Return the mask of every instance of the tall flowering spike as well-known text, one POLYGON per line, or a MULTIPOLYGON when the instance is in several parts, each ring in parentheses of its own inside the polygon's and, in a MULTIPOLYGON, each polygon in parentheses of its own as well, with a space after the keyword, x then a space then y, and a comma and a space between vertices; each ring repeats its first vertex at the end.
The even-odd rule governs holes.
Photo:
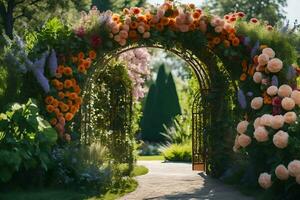
POLYGON ((39 60, 37 60, 30 66, 29 67, 30 69, 33 73, 41 87, 43 88, 44 92, 48 93, 50 90, 49 82, 47 78, 45 77, 44 72, 46 61, 47 55, 48 57, 48 52, 44 52, 39 60))
POLYGON ((272 85, 278 87, 278 83, 279 85, 278 81, 278 77, 275 75, 273 75, 272 78, 272 85))
POLYGON ((238 92, 238 101, 242 109, 245 109, 247 106, 246 98, 244 93, 243 90, 239 89, 238 92))
POLYGON ((296 70, 291 66, 289 66, 288 69, 286 76, 287 80, 291 80, 295 78, 296 76, 296 70))
POLYGON ((261 42, 257 41, 251 50, 251 57, 254 57, 255 56, 257 51, 259 50, 260 43, 261 42))
POLYGON ((51 52, 48 62, 48 68, 50 72, 50 74, 53 78, 55 76, 58 64, 57 59, 56 53, 54 49, 51 52))

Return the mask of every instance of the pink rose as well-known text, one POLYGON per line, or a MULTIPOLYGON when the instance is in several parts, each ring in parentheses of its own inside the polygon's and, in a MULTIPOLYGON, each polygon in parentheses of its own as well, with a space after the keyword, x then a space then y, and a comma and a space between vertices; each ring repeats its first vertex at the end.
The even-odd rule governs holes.
POLYGON ((143 38, 149 38, 150 36, 150 32, 146 32, 143 34, 143 38))
POLYGON ((263 49, 262 53, 268 55, 270 59, 271 58, 274 58, 275 57, 275 53, 273 49, 269 48, 264 48, 266 49, 263 49))
POLYGON ((281 115, 276 115, 272 117, 271 127, 274 129, 278 129, 282 127, 284 124, 284 117, 281 115))
POLYGON ((283 64, 281 60, 277 58, 274 58, 270 60, 267 65, 267 68, 270 72, 275 73, 279 72, 282 68, 283 66, 283 64))
POLYGON ((288 143, 288 139, 289 137, 288 133, 285 132, 281 130, 277 132, 273 137, 273 142, 275 146, 281 149, 282 149, 286 147, 287 147, 288 143))
POLYGON ((261 83, 262 79, 262 73, 260 72, 255 72, 253 76, 253 81, 256 83, 261 83))
POLYGON ((293 124, 297 119, 296 113, 294 112, 288 112, 284 114, 284 119, 285 123, 289 124, 293 124))
POLYGON ((293 99, 288 97, 284 97, 281 103, 281 104, 283 108, 284 109, 288 111, 292 110, 293 108, 294 110, 295 104, 295 103, 293 99))
POLYGON ((281 180, 287 180, 289 177, 289 172, 287 168, 283 165, 281 164, 282 165, 278 165, 275 170, 275 174, 278 179, 281 180))
POLYGON ((265 129, 266 128, 261 126, 259 127, 256 129, 255 128, 254 135, 255 139, 259 142, 264 142, 268 140, 269 139, 267 130, 265 129))
POLYGON ((272 126, 273 116, 269 114, 265 114, 261 116, 260 120, 260 124, 264 126, 268 126, 271 127, 272 126))
POLYGON ((265 189, 266 189, 272 186, 271 175, 267 173, 261 173, 258 179, 258 182, 261 187, 265 189))
POLYGON ((256 97, 252 99, 251 104, 251 108, 255 110, 259 110, 263 105, 263 98, 261 97, 256 97))
POLYGON ((246 131, 249 124, 249 122, 245 120, 246 121, 242 121, 238 123, 237 128, 237 132, 241 134, 244 134, 246 131))
POLYGON ((300 91, 296 90, 294 90, 291 95, 291 97, 295 102, 297 105, 300 105, 300 91))
POLYGON ((292 93, 292 89, 289 85, 283 84, 285 85, 281 85, 278 90, 278 95, 281 97, 290 97, 290 96, 292 93))
POLYGON ((300 161, 298 160, 295 160, 291 161, 288 165, 288 169, 290 176, 296 177, 296 176, 300 175, 300 161))
POLYGON ((270 59, 268 55, 266 54, 260 54, 258 57, 258 61, 259 65, 263 66, 267 64, 268 64, 269 59, 270 59))
POLYGON ((255 119, 254 123, 254 127, 255 129, 260 126, 261 126, 260 121, 260 117, 259 117, 255 119))
POLYGON ((238 137, 238 144, 243 147, 245 148, 247 146, 251 143, 251 139, 248 135, 242 134, 238 137))
POLYGON ((276 86, 270 86, 267 90, 267 94, 271 96, 273 96, 277 95, 278 89, 276 86))

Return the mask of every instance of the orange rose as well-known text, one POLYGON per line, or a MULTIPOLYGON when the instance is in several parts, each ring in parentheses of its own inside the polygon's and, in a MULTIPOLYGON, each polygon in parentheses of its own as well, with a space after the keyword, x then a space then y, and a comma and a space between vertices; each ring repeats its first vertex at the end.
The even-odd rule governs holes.
POLYGON ((71 106, 71 109, 70 110, 72 114, 75 114, 78 110, 76 106, 71 106))
POLYGON ((245 81, 247 77, 247 75, 248 74, 244 73, 240 76, 240 80, 243 81, 245 81))
POLYGON ((137 38, 137 32, 133 30, 129 31, 129 38, 133 39, 136 38, 137 38))
POLYGON ((90 52, 89 50, 89 58, 93 60, 95 59, 97 55, 95 51, 91 50, 90 52))
POLYGON ((52 104, 55 108, 58 107, 59 102, 57 101, 59 100, 54 99, 54 102, 53 100, 52 104))
POLYGON ((62 74, 64 71, 64 66, 63 65, 59 65, 57 69, 57 73, 62 74))
POLYGON ((82 64, 78 66, 78 70, 80 73, 84 73, 85 74, 86 73, 86 69, 84 65, 82 64))
POLYGON ((91 60, 89 59, 85 59, 87 60, 84 60, 83 64, 85 68, 85 69, 89 69, 91 65, 91 60))
POLYGON ((71 88, 73 85, 72 81, 70 80, 65 80, 64 83, 64 87, 67 89, 71 88))
POLYGON ((52 104, 52 103, 54 99, 54 97, 52 96, 47 96, 45 99, 45 103, 48 104, 52 104))
POLYGON ((156 29, 159 31, 163 31, 164 29, 164 25, 162 23, 158 23, 156 26, 156 29))
POLYGON ((71 93, 69 96, 70 99, 73 100, 77 99, 78 97, 79 96, 75 93, 71 93))
POLYGON ((78 59, 80 60, 85 58, 83 57, 85 57, 83 52, 81 52, 78 54, 78 59))
POLYGON ((214 37, 212 42, 217 45, 218 44, 222 41, 221 40, 219 37, 214 37))
POLYGON ((79 97, 75 99, 75 102, 80 105, 82 103, 82 99, 83 98, 79 97))
POLYGON ((55 87, 57 87, 59 83, 60 82, 56 79, 53 79, 51 82, 51 84, 55 87))
POLYGON ((136 7, 132 8, 132 10, 133 14, 138 15, 141 11, 141 9, 136 7))
POLYGON ((131 21, 130 28, 131 29, 136 29, 138 27, 138 23, 134 21, 132 23, 131 21))
POLYGON ((63 90, 64 86, 64 84, 60 82, 56 88, 58 90, 63 90))
POLYGON ((71 67, 65 67, 64 70, 64 74, 68 76, 71 76, 73 72, 71 67))
POLYGON ((170 20, 168 17, 162 17, 160 21, 160 23, 161 23, 165 26, 167 26, 169 24, 170 20))
POLYGON ((54 106, 52 105, 47 105, 46 108, 47 112, 52 113, 54 110, 54 106))
POLYGON ((113 14, 112 16, 112 20, 117 23, 120 21, 120 16, 116 14, 113 14))
POLYGON ((79 62, 78 61, 78 57, 73 56, 72 58, 72 62, 75 63, 79 62))
POLYGON ((240 40, 236 37, 237 38, 233 39, 232 44, 234 46, 238 46, 240 44, 240 40))
POLYGON ((75 86, 74 88, 74 92, 78 94, 82 93, 81 92, 81 90, 79 86, 75 86))
POLYGON ((201 13, 197 11, 196 10, 193 14, 193 18, 195 19, 199 19, 201 15, 201 13))
POLYGON ((52 118, 50 121, 50 123, 53 127, 54 126, 57 124, 57 119, 56 118, 52 118))
POLYGON ((65 98, 65 94, 63 92, 59 92, 58 95, 60 99, 64 99, 65 98))
POLYGON ((230 42, 228 40, 224 40, 223 42, 225 47, 228 48, 230 47, 230 42))
POLYGON ((66 121, 71 121, 73 119, 74 115, 72 113, 68 112, 69 113, 66 113, 65 117, 66 121))

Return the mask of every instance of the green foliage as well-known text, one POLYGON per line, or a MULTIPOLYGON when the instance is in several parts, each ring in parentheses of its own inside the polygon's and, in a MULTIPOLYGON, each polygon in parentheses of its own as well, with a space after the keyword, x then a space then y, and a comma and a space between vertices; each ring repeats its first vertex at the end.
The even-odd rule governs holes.
POLYGON ((178 97, 175 84, 172 76, 170 73, 167 77, 164 65, 162 65, 159 69, 155 85, 151 86, 146 100, 145 108, 142 120, 142 126, 141 124, 142 134, 142 138, 144 141, 157 142, 164 142, 164 137, 160 134, 163 130, 163 124, 169 126, 172 124, 172 120, 176 115, 181 114, 181 109, 179 103, 178 97))
MULTIPOLYGON (((134 135, 137 130, 136 126, 133 133, 131 125, 129 122, 129 114, 132 104, 131 98, 132 83, 129 77, 124 63, 112 62, 107 67, 97 78, 91 87, 93 91, 91 96, 93 108, 91 112, 91 117, 89 137, 90 141, 100 140, 103 145, 105 145, 108 150, 108 155, 112 162, 119 163, 129 163, 132 171, 132 167, 134 159, 134 135)), ((135 116, 134 119, 136 121, 139 116, 135 116)))
POLYGON ((191 121, 185 121, 183 117, 184 116, 177 116, 173 122, 174 125, 170 127, 168 127, 164 125, 165 133, 162 133, 163 136, 165 136, 167 141, 173 144, 178 144, 185 143, 190 141, 192 136, 191 129, 190 130, 191 121))
POLYGON ((139 176, 147 174, 149 172, 148 168, 145 168, 147 167, 140 165, 136 165, 138 166, 135 166, 131 174, 131 176, 139 176))
POLYGON ((0 155, 1 159, 0 168, 0 181, 5 182, 9 181, 15 172, 18 172, 23 170, 27 170, 40 167, 44 170, 48 170, 49 165, 51 164, 50 155, 51 146, 56 143, 57 136, 56 132, 46 120, 39 116, 37 105, 30 99, 26 104, 21 105, 16 103, 10 106, 6 112, 0 114, 0 155))
POLYGON ((231 12, 240 11, 245 12, 248 19, 248 20, 254 17, 263 20, 267 21, 271 24, 274 25, 279 22, 285 19, 285 11, 283 10, 287 5, 287 0, 259 0, 261 1, 253 0, 237 0, 233 1, 229 0, 208 0, 210 1, 206 1, 206 3, 205 7, 211 12, 219 15, 223 15, 227 14, 231 12))
POLYGON ((176 161, 191 162, 192 158, 192 146, 191 142, 185 142, 187 143, 176 144, 172 144, 162 147, 162 155, 164 156, 165 160, 172 161, 176 161))

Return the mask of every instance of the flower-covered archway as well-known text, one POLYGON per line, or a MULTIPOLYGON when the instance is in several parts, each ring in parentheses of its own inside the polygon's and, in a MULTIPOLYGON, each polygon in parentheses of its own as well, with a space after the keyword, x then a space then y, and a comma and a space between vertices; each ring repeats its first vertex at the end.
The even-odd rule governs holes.
MULTIPOLYGON (((55 127, 62 139, 70 141, 74 116, 79 112, 82 102, 83 86, 105 65, 105 61, 120 49, 132 46, 150 46, 157 45, 169 50, 176 49, 188 51, 202 62, 199 74, 209 81, 209 94, 205 98, 210 106, 209 122, 205 128, 208 148, 210 170, 215 171, 215 175, 220 175, 219 169, 222 165, 220 157, 222 151, 214 151, 224 143, 224 135, 229 129, 227 119, 228 112, 224 112, 225 108, 236 109, 235 117, 241 120, 237 125, 237 133, 233 151, 243 153, 249 160, 259 184, 264 188, 270 188, 272 184, 281 185, 300 183, 300 162, 299 151, 298 116, 300 100, 300 93, 297 89, 296 80, 296 68, 292 66, 295 60, 295 49, 287 42, 288 38, 272 27, 253 18, 250 22, 245 22, 243 18, 245 14, 241 12, 231 13, 222 17, 214 16, 206 13, 192 4, 182 5, 167 1, 162 5, 151 9, 139 8, 124 9, 123 13, 101 12, 94 8, 88 14, 84 13, 79 21, 72 30, 54 20, 49 23, 42 32, 35 35, 34 43, 29 49, 29 59, 41 58, 34 62, 25 64, 38 67, 31 69, 44 90, 45 99, 46 115, 51 123, 55 127), (236 105, 232 105, 225 95, 236 83, 238 88, 236 105), (49 70, 44 71, 44 65, 47 58, 49 70), (45 50, 52 50, 49 57, 45 50), (233 83, 229 84, 228 76, 233 83)), ((205 85, 207 82, 199 81, 205 85)))

